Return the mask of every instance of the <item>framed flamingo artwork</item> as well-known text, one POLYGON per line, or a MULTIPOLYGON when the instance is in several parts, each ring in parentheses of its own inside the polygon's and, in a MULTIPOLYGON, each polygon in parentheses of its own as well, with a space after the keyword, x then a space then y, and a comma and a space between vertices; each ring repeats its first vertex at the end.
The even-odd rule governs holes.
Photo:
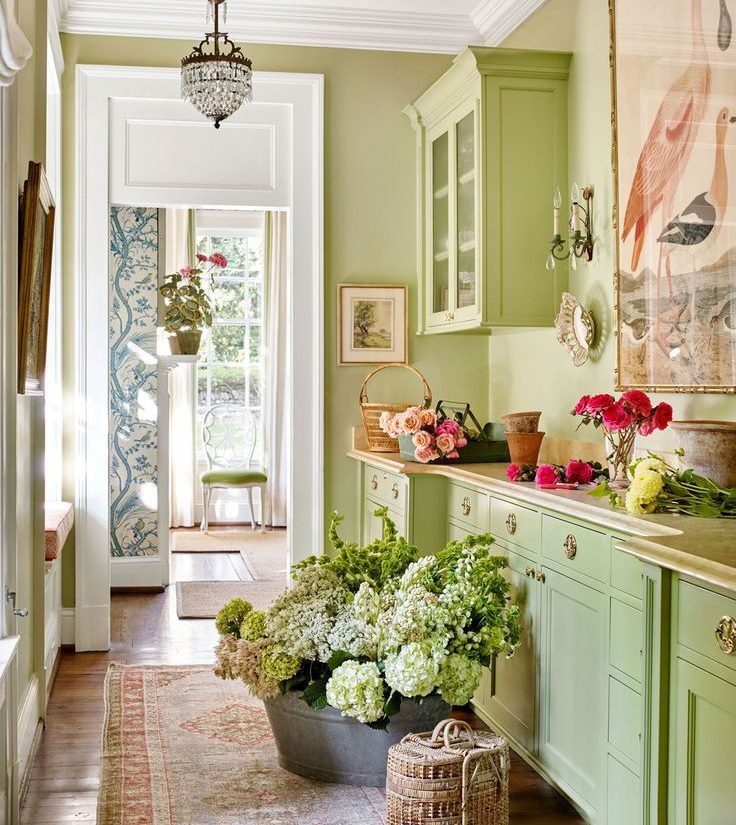
POLYGON ((609 0, 611 32, 616 253, 616 383, 619 388, 637 387, 656 391, 731 392, 736 391, 736 40, 732 27, 732 15, 736 15, 736 0, 609 0))

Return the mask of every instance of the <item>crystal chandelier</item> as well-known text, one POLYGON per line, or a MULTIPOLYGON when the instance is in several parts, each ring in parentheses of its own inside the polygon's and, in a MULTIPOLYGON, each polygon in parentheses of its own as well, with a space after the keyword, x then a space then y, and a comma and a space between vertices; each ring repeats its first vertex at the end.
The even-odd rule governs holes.
POLYGON ((227 0, 207 0, 207 22, 214 20, 214 32, 206 33, 204 40, 182 59, 181 86, 183 99, 189 100, 202 115, 214 121, 215 128, 219 128, 221 121, 235 113, 244 102, 252 102, 252 62, 229 38, 226 32, 220 32, 220 7, 222 7, 223 23, 226 23, 227 0))

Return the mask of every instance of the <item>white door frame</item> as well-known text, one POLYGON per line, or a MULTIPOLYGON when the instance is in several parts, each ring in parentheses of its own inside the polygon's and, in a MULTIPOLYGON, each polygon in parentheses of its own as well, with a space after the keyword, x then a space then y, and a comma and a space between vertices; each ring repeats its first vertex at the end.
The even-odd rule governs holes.
MULTIPOLYGON (((75 642, 77 650, 106 650, 110 643, 109 460, 108 281, 110 181, 111 101, 119 98, 179 100, 179 70, 173 69, 79 65, 76 74, 76 236, 75 240, 76 312, 76 589, 75 642)), ((291 245, 290 299, 291 361, 290 407, 298 405, 298 427, 290 427, 291 468, 288 497, 289 551, 291 560, 323 550, 323 404, 323 76, 286 73, 254 73, 254 101, 286 103, 291 107, 292 138, 291 245)), ((187 193, 187 203, 147 203, 144 197, 132 206, 238 206, 231 192, 223 191, 221 198, 205 203, 187 193)))

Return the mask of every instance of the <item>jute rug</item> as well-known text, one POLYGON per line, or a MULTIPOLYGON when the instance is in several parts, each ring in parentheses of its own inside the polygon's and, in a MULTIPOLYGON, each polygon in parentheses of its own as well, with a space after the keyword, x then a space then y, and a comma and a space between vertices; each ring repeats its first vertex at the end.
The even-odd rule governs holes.
POLYGON ((278 767, 274 742, 262 704, 248 695, 241 683, 222 682, 205 667, 153 667, 110 665, 105 686, 106 711, 102 748, 102 774, 96 825, 385 825, 385 797, 382 790, 320 783, 291 774, 278 767))
POLYGON ((199 529, 173 530, 171 534, 170 548, 172 553, 220 553, 239 552, 243 544, 259 536, 268 539, 272 534, 255 532, 250 529, 238 528, 220 528, 212 526, 208 535, 203 534, 199 529))

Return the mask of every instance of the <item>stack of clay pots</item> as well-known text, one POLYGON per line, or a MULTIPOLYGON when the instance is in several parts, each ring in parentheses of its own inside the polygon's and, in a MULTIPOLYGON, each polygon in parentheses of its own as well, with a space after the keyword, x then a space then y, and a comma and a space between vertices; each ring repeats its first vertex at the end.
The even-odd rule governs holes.
POLYGON ((501 417, 505 425, 505 435, 509 448, 511 462, 520 466, 525 465, 536 466, 541 446, 545 433, 538 430, 541 411, 511 413, 501 417))

